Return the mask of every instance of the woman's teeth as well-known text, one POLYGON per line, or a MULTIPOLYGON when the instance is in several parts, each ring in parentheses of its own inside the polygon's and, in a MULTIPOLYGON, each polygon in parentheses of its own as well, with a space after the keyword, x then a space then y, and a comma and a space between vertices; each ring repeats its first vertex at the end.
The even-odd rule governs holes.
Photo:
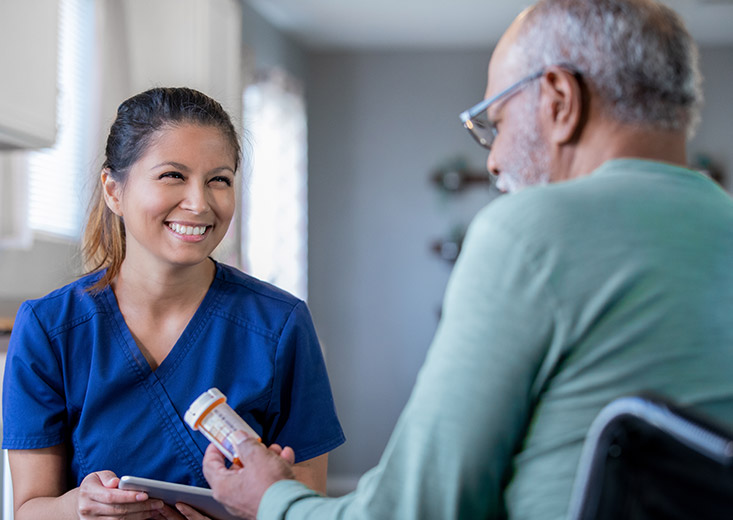
POLYGON ((177 233, 184 235, 203 235, 206 230, 206 226, 186 226, 173 223, 168 225, 170 229, 171 229, 177 233))

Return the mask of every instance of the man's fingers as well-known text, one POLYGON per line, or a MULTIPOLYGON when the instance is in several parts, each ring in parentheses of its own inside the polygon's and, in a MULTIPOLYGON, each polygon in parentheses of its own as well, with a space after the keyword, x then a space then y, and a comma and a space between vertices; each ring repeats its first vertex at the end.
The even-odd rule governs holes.
POLYGON ((295 455, 293 449, 287 446, 284 448, 277 444, 272 444, 267 448, 272 452, 278 455, 286 461, 290 463, 290 464, 294 464, 295 455))
POLYGON ((205 452, 205 456, 213 459, 220 460, 224 464, 225 457, 212 442, 207 447, 205 452))
POLYGON ((203 471, 208 480, 208 474, 215 474, 226 470, 226 460, 223 454, 218 450, 214 444, 210 444, 206 449, 203 460, 203 471))
POLYGON ((245 439, 235 444, 235 449, 238 457, 243 464, 245 464, 245 460, 254 454, 257 453, 256 450, 260 450, 264 448, 264 445, 256 439, 252 438, 245 438, 245 439))
POLYGON ((271 445, 267 448, 271 451, 279 455, 281 454, 283 449, 280 445, 275 443, 271 445))
POLYGON ((295 460, 295 456, 294 451, 291 447, 287 446, 283 448, 280 454, 281 458, 285 459, 288 463, 293 464, 294 464, 295 460))

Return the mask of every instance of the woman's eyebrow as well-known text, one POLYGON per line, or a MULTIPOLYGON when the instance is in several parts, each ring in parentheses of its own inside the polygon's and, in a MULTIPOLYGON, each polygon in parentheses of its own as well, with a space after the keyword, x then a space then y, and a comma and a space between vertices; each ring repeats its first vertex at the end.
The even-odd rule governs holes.
POLYGON ((189 169, 186 165, 173 161, 166 161, 161 163, 154 166, 153 167, 153 168, 157 168, 165 166, 171 166, 177 169, 184 170, 189 170, 189 169))
POLYGON ((234 169, 233 168, 229 166, 224 165, 212 169, 211 172, 215 172, 225 170, 227 170, 234 174, 236 173, 234 169))
MULTIPOLYGON (((184 164, 173 161, 166 161, 153 166, 154 169, 157 168, 169 166, 179 170, 185 171, 189 171, 191 169, 184 164)), ((222 165, 214 168, 209 171, 214 172, 225 170, 235 173, 235 170, 231 167, 226 165, 222 165)))

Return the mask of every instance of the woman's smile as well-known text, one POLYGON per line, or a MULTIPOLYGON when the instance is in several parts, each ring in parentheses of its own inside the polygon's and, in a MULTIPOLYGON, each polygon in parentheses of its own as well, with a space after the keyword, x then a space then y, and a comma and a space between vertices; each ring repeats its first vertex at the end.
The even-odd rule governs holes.
POLYGON ((169 222, 167 225, 170 230, 176 235, 186 239, 203 240, 212 226, 201 224, 190 224, 169 222))

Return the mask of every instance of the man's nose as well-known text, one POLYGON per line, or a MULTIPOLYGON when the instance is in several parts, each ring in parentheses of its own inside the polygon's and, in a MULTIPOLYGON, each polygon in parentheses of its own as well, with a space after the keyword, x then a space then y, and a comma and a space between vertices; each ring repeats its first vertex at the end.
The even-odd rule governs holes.
POLYGON ((487 160, 487 168, 488 172, 496 176, 500 175, 499 174, 499 167, 496 161, 495 154, 492 148, 489 153, 487 160))

